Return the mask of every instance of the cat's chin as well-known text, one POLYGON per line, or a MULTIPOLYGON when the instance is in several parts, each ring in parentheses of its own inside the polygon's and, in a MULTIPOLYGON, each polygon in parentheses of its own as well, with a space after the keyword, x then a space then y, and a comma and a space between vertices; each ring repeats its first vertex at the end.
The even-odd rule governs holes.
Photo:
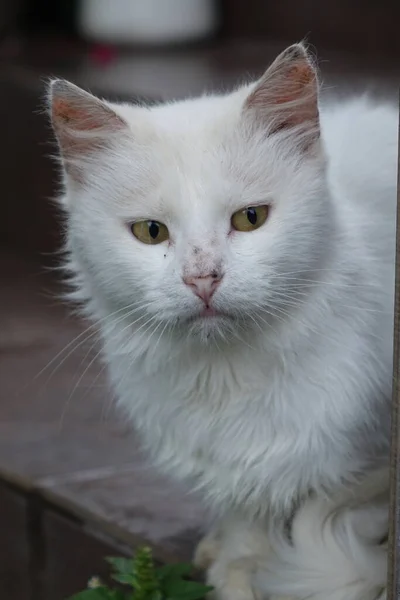
POLYGON ((197 318, 204 319, 215 318, 222 317, 226 316, 224 314, 214 308, 210 307, 206 307, 202 309, 197 318))
POLYGON ((232 320, 232 318, 227 314, 216 309, 212 307, 205 307, 200 311, 189 318, 190 322, 195 323, 199 323, 203 324, 207 326, 222 323, 222 321, 232 320))
POLYGON ((204 308, 198 313, 190 317, 188 322, 189 326, 189 330, 192 335, 208 340, 211 338, 221 337, 225 337, 230 333, 232 334, 235 328, 234 324, 234 320, 231 316, 212 308, 204 308))

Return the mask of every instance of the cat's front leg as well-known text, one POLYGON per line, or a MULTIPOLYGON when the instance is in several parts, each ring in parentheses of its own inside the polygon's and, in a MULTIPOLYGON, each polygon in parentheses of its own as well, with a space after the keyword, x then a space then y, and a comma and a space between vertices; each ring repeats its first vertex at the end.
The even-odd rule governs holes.
POLYGON ((194 562, 197 567, 207 571, 207 582, 214 587, 214 592, 209 596, 214 600, 265 600, 254 587, 253 579, 261 559, 269 550, 265 532, 240 520, 231 520, 227 520, 201 540, 195 553, 194 562))
POLYGON ((199 570, 204 571, 208 570, 211 566, 218 558, 220 552, 221 546, 220 529, 214 529, 201 539, 196 548, 193 561, 194 564, 199 570))
POLYGON ((209 600, 268 600, 260 595, 254 587, 253 581, 257 568, 257 560, 251 556, 239 558, 226 562, 221 555, 221 559, 214 562, 208 570, 207 575, 207 581, 209 585, 213 586, 214 590, 209 596, 209 600))

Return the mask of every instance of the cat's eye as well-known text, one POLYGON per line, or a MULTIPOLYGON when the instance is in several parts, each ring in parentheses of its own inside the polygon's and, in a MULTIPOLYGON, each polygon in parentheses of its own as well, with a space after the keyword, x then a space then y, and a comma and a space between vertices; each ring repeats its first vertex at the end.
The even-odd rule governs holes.
POLYGON ((152 245, 159 244, 169 239, 169 232, 167 227, 163 224, 159 222, 155 221, 140 221, 135 223, 131 226, 131 230, 133 234, 137 239, 143 243, 152 245))
POLYGON ((269 212, 269 205, 260 205, 262 206, 248 207, 233 214, 231 221, 232 226, 236 231, 247 232, 254 231, 263 225, 267 220, 269 212))

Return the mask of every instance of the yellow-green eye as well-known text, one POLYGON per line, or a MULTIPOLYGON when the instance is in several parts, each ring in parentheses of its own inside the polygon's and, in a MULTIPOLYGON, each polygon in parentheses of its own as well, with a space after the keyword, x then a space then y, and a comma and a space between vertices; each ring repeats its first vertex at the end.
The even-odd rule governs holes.
POLYGON ((265 223, 268 217, 269 209, 269 205, 261 205, 263 206, 248 207, 233 214, 231 221, 233 228, 238 231, 247 232, 256 230, 265 223))
POLYGON ((143 243, 152 245, 159 244, 169 239, 169 232, 167 227, 163 224, 156 221, 141 221, 133 224, 131 228, 133 234, 137 239, 143 243))

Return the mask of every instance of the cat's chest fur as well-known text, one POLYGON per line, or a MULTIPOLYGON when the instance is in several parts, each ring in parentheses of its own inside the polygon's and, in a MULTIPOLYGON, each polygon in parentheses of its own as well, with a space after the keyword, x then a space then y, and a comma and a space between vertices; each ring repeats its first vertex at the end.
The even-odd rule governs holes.
POLYGON ((328 369, 319 356, 317 348, 307 359, 307 371, 303 367, 301 358, 292 354, 290 370, 284 360, 269 364, 267 358, 244 351, 242 356, 213 357, 208 356, 186 357, 175 361, 161 361, 158 368, 138 364, 127 373, 124 361, 111 362, 111 374, 119 394, 120 403, 131 415, 151 454, 159 465, 179 479, 190 480, 203 491, 217 508, 231 506, 248 506, 250 511, 261 511, 263 504, 289 505, 299 493, 306 493, 309 488, 330 484, 344 474, 357 471, 361 465, 359 456, 352 446, 357 441, 348 434, 354 421, 354 396, 365 392, 355 387, 356 375, 348 365, 347 376, 343 376, 343 357, 334 352, 328 369))

